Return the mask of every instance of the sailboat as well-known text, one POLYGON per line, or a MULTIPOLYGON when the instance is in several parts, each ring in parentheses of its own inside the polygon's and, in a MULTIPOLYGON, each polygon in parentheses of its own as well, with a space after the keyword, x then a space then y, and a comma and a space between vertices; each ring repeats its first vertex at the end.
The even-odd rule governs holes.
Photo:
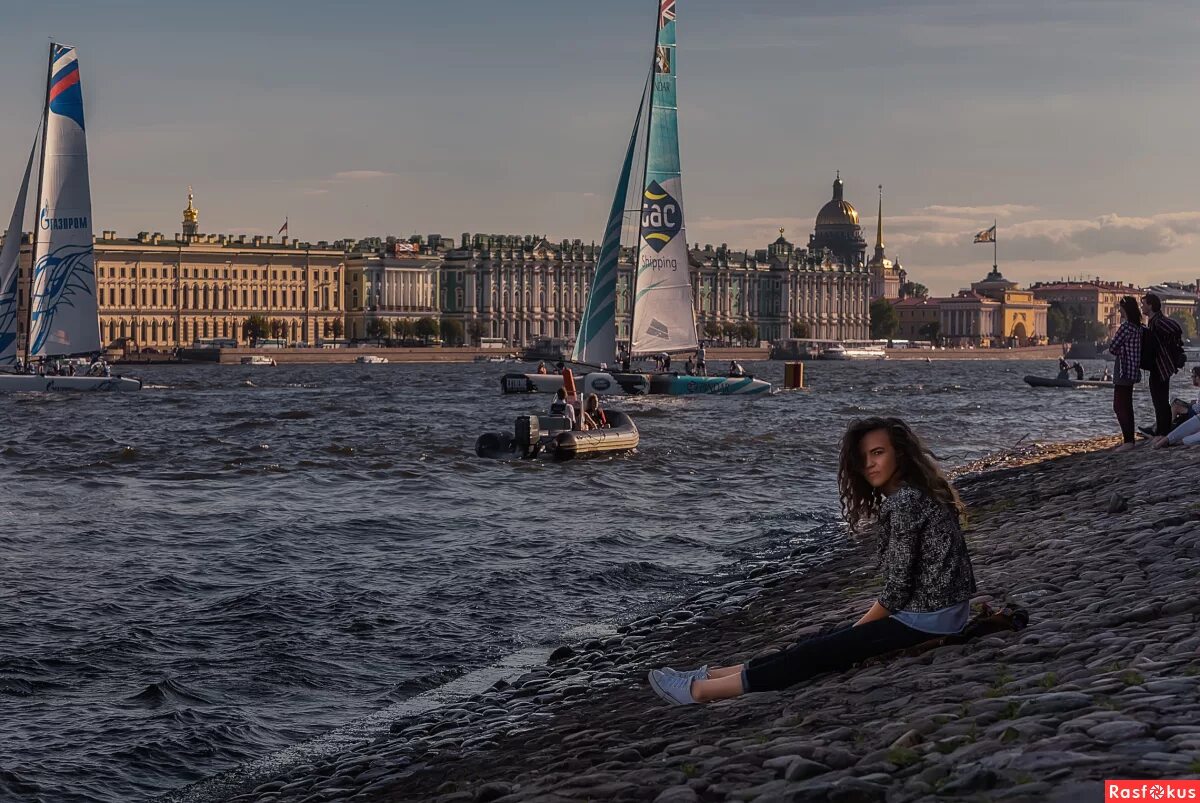
MULTIPOLYGON (((39 360, 46 362, 65 357, 99 354, 102 350, 99 325, 84 114, 77 53, 74 47, 51 43, 46 98, 40 127, 40 155, 36 135, 0 255, 0 370, 12 370, 20 360, 18 319, 20 306, 19 260, 26 201, 30 182, 36 162, 40 204, 34 238, 28 305, 28 333, 24 345, 24 365, 39 360)), ((0 392, 66 390, 94 391, 139 390, 142 383, 137 379, 115 376, 47 376, 19 373, 0 373, 0 392)))
MULTIPOLYGON (((624 352, 632 357, 696 351, 699 347, 694 311, 685 226, 678 135, 676 37, 676 0, 657 0, 656 34, 652 62, 623 163, 596 266, 592 287, 572 354, 572 362, 585 365, 604 365, 618 360, 616 318, 619 260, 630 191, 635 188, 639 210, 635 251, 632 324, 624 352)), ((622 393, 749 395, 770 392, 770 384, 752 377, 695 376, 670 373, 642 374, 599 372, 586 373, 581 382, 583 392, 622 393)), ((501 379, 504 392, 557 391, 563 379, 554 375, 510 374, 501 379)))

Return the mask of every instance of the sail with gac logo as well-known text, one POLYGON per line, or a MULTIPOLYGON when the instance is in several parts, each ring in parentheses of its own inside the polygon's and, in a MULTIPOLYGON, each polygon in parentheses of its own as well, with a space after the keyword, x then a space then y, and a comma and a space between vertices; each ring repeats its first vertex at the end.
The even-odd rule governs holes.
POLYGON ((53 391, 121 391, 141 389, 141 380, 112 375, 102 360, 92 234, 92 215, 82 95, 76 48, 53 43, 50 49, 46 98, 39 129, 35 141, 0 253, 0 372, 0 392, 53 391), (33 237, 31 280, 23 286, 17 279, 27 198, 34 172, 38 177, 33 237), (77 375, 71 363, 61 364, 57 357, 94 356, 86 375, 77 375), (23 355, 20 351, 21 307, 28 317, 23 355))
POLYGON ((631 352, 641 354, 695 350, 698 346, 688 259, 678 136, 676 36, 676 0, 659 0, 658 31, 654 57, 641 211, 635 273, 631 352))

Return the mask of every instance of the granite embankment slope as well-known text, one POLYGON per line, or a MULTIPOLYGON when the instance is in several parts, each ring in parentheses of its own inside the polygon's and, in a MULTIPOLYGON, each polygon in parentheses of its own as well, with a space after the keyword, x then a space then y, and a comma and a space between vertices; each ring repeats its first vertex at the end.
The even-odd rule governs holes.
POLYGON ((852 543, 814 573, 764 566, 741 583, 702 592, 675 610, 633 622, 616 637, 575 646, 573 654, 451 708, 395 723, 392 734, 317 766, 301 767, 234 800, 649 801, 906 801, 919 799, 1100 801, 1102 779, 1200 776, 1200 498, 1195 491, 1197 449, 1071 452, 1059 446, 984 462, 986 472, 959 481, 971 511, 969 533, 982 597, 1019 602, 1032 616, 1030 627, 818 679, 804 686, 705 706, 666 707, 644 685, 647 668, 741 659, 780 647, 819 627, 850 620, 865 609, 877 590, 869 545, 852 543))

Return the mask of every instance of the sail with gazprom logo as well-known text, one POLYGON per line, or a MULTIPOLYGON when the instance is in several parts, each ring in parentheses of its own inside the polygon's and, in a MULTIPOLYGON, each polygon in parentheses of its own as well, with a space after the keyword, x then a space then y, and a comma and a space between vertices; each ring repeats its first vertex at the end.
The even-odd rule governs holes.
POLYGON ((44 207, 40 216, 40 228, 44 230, 62 230, 89 229, 90 224, 89 218, 85 216, 65 217, 49 217, 47 210, 44 207))

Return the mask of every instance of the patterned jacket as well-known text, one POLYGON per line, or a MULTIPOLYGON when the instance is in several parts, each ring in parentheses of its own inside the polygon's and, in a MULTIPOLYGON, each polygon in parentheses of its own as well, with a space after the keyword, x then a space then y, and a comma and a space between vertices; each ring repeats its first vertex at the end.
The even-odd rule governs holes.
POLYGON ((1128 383, 1137 383, 1141 381, 1141 372, 1140 368, 1142 343, 1144 331, 1142 327, 1124 320, 1110 341, 1108 349, 1116 358, 1114 373, 1114 379, 1128 383))
POLYGON ((1172 360, 1171 353, 1171 346, 1181 346, 1183 333, 1181 325, 1175 320, 1161 314, 1152 315, 1147 326, 1147 331, 1144 337, 1152 338, 1154 345, 1154 368, 1150 370, 1157 379, 1168 379, 1178 371, 1172 360))
POLYGON ((939 610, 969 599, 977 591, 972 566, 956 513, 915 488, 904 485, 881 504, 878 553, 885 585, 878 599, 890 612, 902 611, 927 612, 939 610))

